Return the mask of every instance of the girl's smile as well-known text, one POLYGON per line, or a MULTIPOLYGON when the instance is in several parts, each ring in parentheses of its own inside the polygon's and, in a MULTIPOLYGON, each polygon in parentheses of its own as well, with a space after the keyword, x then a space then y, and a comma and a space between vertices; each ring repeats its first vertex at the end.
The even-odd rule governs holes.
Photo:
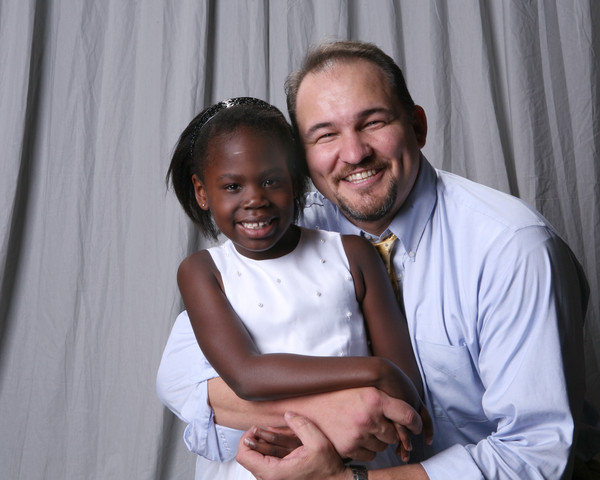
POLYGON ((239 222, 243 228, 249 230, 248 234, 256 236, 267 236, 272 226, 275 219, 271 218, 267 220, 243 221, 239 222))
POLYGON ((211 140, 206 153, 207 161, 202 180, 194 174, 193 179, 197 201, 201 208, 210 211, 216 224, 222 233, 232 240, 241 255, 258 260, 278 257, 290 252, 295 246, 299 237, 298 229, 290 229, 294 214, 294 195, 291 178, 287 165, 286 150, 281 142, 262 133, 256 128, 241 126, 231 133, 217 136, 211 140))

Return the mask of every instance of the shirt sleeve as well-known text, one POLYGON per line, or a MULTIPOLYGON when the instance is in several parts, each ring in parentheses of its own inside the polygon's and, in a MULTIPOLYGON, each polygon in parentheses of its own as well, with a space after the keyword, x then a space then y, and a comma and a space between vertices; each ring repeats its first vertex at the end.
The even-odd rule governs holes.
POLYGON ((451 478, 472 479, 492 478, 501 480, 508 479, 568 478, 573 456, 572 450, 582 409, 584 393, 583 324, 589 290, 580 266, 567 246, 551 232, 541 227, 529 227, 519 231, 510 241, 497 245, 482 269, 478 305, 478 358, 476 366, 484 391, 481 404, 486 417, 498 427, 476 444, 455 445, 421 463, 432 480, 451 478))
POLYGON ((157 394, 162 403, 187 424, 184 434, 184 440, 189 450, 210 460, 227 461, 235 457, 242 432, 215 424, 213 411, 208 402, 207 380, 219 376, 205 358, 197 342, 186 311, 177 317, 164 350, 157 376, 157 394))

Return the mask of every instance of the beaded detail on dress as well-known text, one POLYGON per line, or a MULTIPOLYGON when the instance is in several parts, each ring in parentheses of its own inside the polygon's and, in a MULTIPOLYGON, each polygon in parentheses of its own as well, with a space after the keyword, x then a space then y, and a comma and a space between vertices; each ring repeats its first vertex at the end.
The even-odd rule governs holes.
POLYGON ((279 258, 267 260, 253 260, 238 254, 231 240, 208 250, 221 274, 226 296, 263 353, 283 352, 301 354, 331 356, 368 354, 363 317, 358 304, 347 258, 339 234, 330 232, 302 229, 301 238, 295 250, 289 254, 279 258))

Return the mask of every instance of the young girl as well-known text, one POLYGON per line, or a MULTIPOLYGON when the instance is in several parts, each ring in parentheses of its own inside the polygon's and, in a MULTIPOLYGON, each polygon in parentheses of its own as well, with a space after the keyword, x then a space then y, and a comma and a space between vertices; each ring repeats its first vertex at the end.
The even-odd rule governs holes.
MULTIPOLYGON (((411 346, 406 323, 398 306, 386 271, 374 248, 361 237, 301 228, 294 224, 301 210, 307 185, 306 166, 288 123, 278 109, 258 99, 242 97, 221 102, 201 112, 181 134, 167 174, 184 209, 205 236, 216 240, 219 231, 228 238, 224 244, 194 253, 182 262, 178 272, 178 284, 199 345, 209 362, 239 397, 249 400, 269 400, 364 386, 374 386, 421 409, 422 384, 411 346), (372 357, 367 346, 367 338, 371 342, 372 357)), ((233 460, 224 464, 213 463, 207 467, 205 478, 253 478, 233 460)))

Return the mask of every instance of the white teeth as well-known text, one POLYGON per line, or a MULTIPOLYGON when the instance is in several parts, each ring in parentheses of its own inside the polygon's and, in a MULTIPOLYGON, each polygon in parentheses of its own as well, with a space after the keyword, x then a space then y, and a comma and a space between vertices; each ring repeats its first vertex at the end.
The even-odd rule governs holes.
POLYGON ((253 223, 246 222, 242 222, 242 224, 245 228, 250 229, 259 229, 267 226, 271 222, 266 221, 264 222, 251 222, 253 223))
POLYGON ((352 174, 346 177, 344 180, 351 182, 357 182, 363 180, 372 176, 376 174, 378 172, 377 171, 373 169, 371 170, 365 171, 357 173, 352 174))

